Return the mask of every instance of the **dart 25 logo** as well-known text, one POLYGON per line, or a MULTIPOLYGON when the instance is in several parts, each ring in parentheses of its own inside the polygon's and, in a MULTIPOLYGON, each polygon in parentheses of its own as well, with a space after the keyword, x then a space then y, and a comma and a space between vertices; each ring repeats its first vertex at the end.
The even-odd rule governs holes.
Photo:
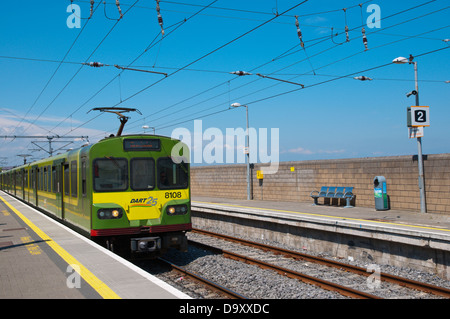
POLYGON ((141 198, 131 199, 130 204, 134 204, 130 206, 133 207, 138 207, 136 206, 143 207, 149 207, 156 206, 157 204, 158 198, 155 198, 151 196, 147 198, 141 198))

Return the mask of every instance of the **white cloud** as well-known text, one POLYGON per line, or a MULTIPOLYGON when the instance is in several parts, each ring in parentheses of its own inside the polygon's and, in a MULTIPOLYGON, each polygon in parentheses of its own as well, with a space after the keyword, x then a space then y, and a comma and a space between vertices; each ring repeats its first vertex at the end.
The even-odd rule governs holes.
POLYGON ((301 147, 297 147, 299 148, 291 149, 290 149, 285 152, 290 153, 300 154, 309 155, 314 154, 314 152, 310 150, 305 149, 301 147))
POLYGON ((333 150, 317 150, 315 151, 303 148, 304 147, 296 147, 298 148, 294 148, 283 151, 280 153, 286 153, 301 154, 305 155, 322 154, 338 154, 345 153, 345 149, 333 150))

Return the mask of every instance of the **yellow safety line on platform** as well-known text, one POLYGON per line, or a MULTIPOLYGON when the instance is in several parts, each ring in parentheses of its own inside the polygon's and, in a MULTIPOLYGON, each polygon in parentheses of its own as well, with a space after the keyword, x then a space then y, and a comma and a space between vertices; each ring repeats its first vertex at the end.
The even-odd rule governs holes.
POLYGON ((228 204, 208 202, 192 201, 194 204, 194 202, 206 204, 211 204, 215 205, 228 206, 240 208, 257 209, 268 211, 273 211, 287 213, 293 213, 297 214, 314 216, 332 218, 342 219, 346 220, 361 221, 375 223, 380 223, 399 226, 420 228, 441 231, 450 232, 450 229, 447 229, 431 227, 415 225, 395 223, 379 221, 375 221, 369 220, 346 217, 334 216, 326 215, 311 213, 307 213, 291 211, 274 209, 269 208, 265 208, 246 206, 228 204))
MULTIPOLYGON (((15 213, 44 241, 61 257, 70 265, 78 265, 80 271, 79 273, 82 278, 105 299, 121 299, 118 295, 99 279, 90 271, 59 245, 55 242, 21 213, 4 199, 4 198, 0 196, 0 199, 15 213)), ((78 269, 73 269, 76 271, 78 269)))

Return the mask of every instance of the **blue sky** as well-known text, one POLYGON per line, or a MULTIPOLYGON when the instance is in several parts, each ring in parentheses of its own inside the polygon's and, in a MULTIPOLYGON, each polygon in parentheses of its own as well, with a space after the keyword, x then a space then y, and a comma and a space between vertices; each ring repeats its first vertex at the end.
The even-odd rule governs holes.
MULTIPOLYGON (((153 0, 120 0, 123 18, 117 22, 118 11, 113 0, 104 5, 95 0, 93 18, 81 20, 80 28, 68 28, 67 20, 71 13, 66 11, 70 1, 28 1, 24 2, 11 1, 3 3, 0 21, 1 38, 0 49, 0 135, 52 135, 89 136, 90 144, 116 131, 119 123, 115 115, 87 111, 96 107, 128 107, 140 109, 142 115, 133 112, 124 133, 143 133, 142 125, 155 126, 157 134, 170 136, 175 128, 195 129, 193 119, 202 119, 202 129, 216 128, 225 135, 227 128, 245 127, 245 108, 229 109, 229 105, 236 102, 249 107, 250 127, 279 130, 279 160, 284 161, 381 156, 412 155, 417 153, 416 139, 409 139, 406 124, 406 107, 414 104, 414 98, 404 95, 415 88, 413 65, 398 65, 389 63, 396 57, 413 55, 418 63, 420 105, 430 105, 430 127, 426 127, 423 139, 423 154, 449 153, 448 132, 450 83, 449 50, 450 43, 441 40, 450 38, 450 9, 448 1, 366 1, 360 9, 359 1, 308 1, 284 13, 303 1, 268 0, 252 1, 217 1, 200 12, 202 8, 214 1, 160 1, 165 31, 163 40, 153 0), (118 70, 113 64, 168 73, 167 77, 160 74, 118 70), (381 28, 369 28, 366 20, 379 12, 381 28), (299 15, 299 22, 305 47, 301 48, 295 24, 295 15, 299 15), (85 62, 95 61, 110 65, 99 69, 81 65, 85 62), (298 85, 259 77, 255 73, 302 84, 304 88, 298 85), (237 70, 249 71, 252 75, 239 77, 228 73, 237 70), (361 28, 364 24, 369 50, 364 50, 361 28), (359 75, 370 77, 373 81, 357 81, 352 78, 359 75), (380 10, 367 12, 367 6, 375 4, 380 10), (349 43, 345 37, 344 30, 346 23, 349 28, 349 43)), ((18 165, 22 160, 17 154, 31 154, 34 159, 45 157, 47 153, 29 150, 38 148, 28 139, 1 139, 0 145, 2 165, 18 165)), ((89 1, 73 1, 80 6, 82 18, 89 17, 89 1)), ((78 147, 83 141, 75 140, 69 147, 78 147)), ((67 143, 54 143, 55 150, 67 143)))

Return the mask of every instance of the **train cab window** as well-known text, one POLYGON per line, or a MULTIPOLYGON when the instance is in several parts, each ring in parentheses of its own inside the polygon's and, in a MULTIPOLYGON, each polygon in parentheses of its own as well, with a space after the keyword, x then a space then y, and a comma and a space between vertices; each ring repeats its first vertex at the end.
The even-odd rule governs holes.
POLYGON ((155 163, 153 158, 135 158, 131 160, 131 165, 130 169, 131 175, 131 189, 136 191, 143 190, 152 190, 155 186, 155 163))
POLYGON ((128 163, 126 159, 117 158, 111 157, 107 157, 103 158, 94 160, 94 167, 93 171, 94 179, 94 190, 98 192, 103 192, 124 191, 128 189, 128 163))
POLYGON ((188 164, 183 162, 179 164, 173 162, 171 158, 160 158, 157 163, 157 167, 158 187, 161 189, 180 189, 188 187, 188 164))

